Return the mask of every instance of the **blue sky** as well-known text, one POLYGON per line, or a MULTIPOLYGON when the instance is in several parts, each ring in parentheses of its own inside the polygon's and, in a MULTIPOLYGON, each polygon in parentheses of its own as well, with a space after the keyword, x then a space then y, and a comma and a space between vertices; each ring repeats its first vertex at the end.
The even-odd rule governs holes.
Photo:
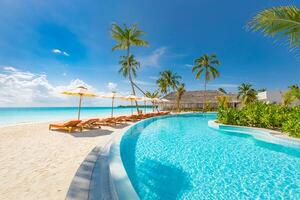
POLYGON ((296 52, 290 52, 285 42, 274 42, 274 39, 265 37, 261 34, 247 31, 244 25, 260 10, 274 6, 291 4, 300 6, 296 1, 253 0, 249 1, 231 0, 224 1, 212 0, 167 0, 163 1, 155 0, 148 1, 128 0, 99 0, 81 1, 73 0, 55 1, 44 1, 34 0, 28 1, 2 0, 0 4, 0 94, 3 98, 0 102, 0 106, 39 105, 51 105, 60 100, 53 94, 63 88, 69 88, 79 83, 86 84, 97 92, 106 92, 113 88, 123 93, 131 91, 128 82, 118 72, 118 62, 119 56, 125 53, 121 51, 112 52, 113 41, 110 36, 110 30, 112 22, 129 24, 138 23, 140 28, 148 34, 143 38, 151 43, 149 47, 134 47, 133 52, 142 64, 135 81, 143 88, 149 90, 156 90, 155 80, 161 70, 170 69, 182 76, 188 90, 203 89, 203 80, 195 80, 191 70, 193 60, 205 53, 216 53, 221 63, 220 69, 221 77, 209 83, 209 89, 214 89, 222 87, 229 91, 236 91, 236 86, 244 82, 252 83, 257 88, 266 88, 272 90, 283 89, 292 84, 300 84, 300 59, 296 52), (41 96, 48 96, 47 100, 41 96))

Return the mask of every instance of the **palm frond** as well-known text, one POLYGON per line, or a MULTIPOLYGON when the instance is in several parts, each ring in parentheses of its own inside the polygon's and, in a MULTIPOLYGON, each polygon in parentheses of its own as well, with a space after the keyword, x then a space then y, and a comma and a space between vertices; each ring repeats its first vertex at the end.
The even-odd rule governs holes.
POLYGON ((284 37, 288 37, 291 47, 298 47, 300 43, 300 9, 294 6, 282 6, 280 7, 274 7, 263 11, 259 13, 255 16, 252 19, 248 24, 248 28, 254 31, 260 31, 267 36, 273 36, 277 35, 281 38, 284 37))

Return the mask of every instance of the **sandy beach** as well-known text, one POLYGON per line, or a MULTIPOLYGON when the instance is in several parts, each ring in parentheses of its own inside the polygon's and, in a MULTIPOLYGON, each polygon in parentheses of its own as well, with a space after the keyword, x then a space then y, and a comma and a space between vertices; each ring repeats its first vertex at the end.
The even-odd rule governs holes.
POLYGON ((37 123, 35 124, 26 124, 3 127, 0 128, 0 199, 56 199, 64 199, 73 177, 81 163, 89 152, 97 145, 102 147, 108 141, 112 133, 115 129, 111 127, 102 127, 102 129, 90 130, 80 133, 76 133, 70 134, 62 132, 48 130, 48 123, 37 123))

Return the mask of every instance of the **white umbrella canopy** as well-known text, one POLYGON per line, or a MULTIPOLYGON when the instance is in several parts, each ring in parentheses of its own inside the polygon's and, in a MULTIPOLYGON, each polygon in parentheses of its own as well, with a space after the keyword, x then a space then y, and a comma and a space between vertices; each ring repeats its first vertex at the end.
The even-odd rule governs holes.
POLYGON ((132 101, 136 100, 137 101, 141 100, 141 98, 134 95, 129 95, 127 96, 126 96, 120 99, 122 99, 127 100, 131 102, 131 113, 133 116, 132 102, 132 101))
POLYGON ((152 101, 157 102, 155 103, 159 103, 163 101, 162 100, 158 98, 152 98, 152 101))
POLYGON ((167 103, 165 102, 170 102, 170 100, 166 99, 161 99, 160 98, 161 102, 167 103))
POLYGON ((117 98, 123 98, 125 97, 120 94, 116 92, 111 92, 100 96, 100 98, 111 98, 112 100, 112 104, 111 117, 113 117, 114 105, 114 100, 117 98))
POLYGON ((83 86, 80 86, 74 89, 70 89, 72 90, 62 92, 62 94, 74 96, 78 96, 80 97, 79 101, 78 112, 78 121, 80 118, 80 113, 82 101, 82 97, 86 96, 87 97, 96 97, 97 95, 89 91, 88 90, 87 88, 83 86))
POLYGON ((147 101, 151 102, 153 100, 151 98, 145 97, 141 97, 140 100, 141 101, 145 102, 144 103, 144 113, 146 113, 146 108, 147 104, 146 103, 147 101))

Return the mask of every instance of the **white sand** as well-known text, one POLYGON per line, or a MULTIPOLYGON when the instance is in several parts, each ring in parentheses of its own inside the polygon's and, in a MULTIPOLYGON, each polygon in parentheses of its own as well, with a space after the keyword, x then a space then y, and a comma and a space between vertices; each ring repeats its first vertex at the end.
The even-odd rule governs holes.
POLYGON ((48 130, 48 123, 40 123, 38 124, 32 124, 9 126, 0 128, 0 199, 40 199, 64 199, 73 177, 81 163, 90 151, 97 145, 103 146, 109 139, 114 128, 108 127, 101 129, 94 130, 81 133, 71 134, 48 130))

